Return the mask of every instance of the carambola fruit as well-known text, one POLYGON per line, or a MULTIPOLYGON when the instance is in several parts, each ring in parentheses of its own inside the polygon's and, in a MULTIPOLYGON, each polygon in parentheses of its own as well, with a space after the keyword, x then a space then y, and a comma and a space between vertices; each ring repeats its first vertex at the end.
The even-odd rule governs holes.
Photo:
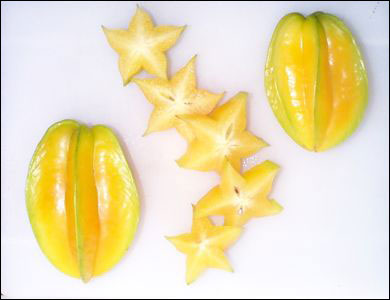
POLYGON ((177 160, 178 165, 182 167, 202 171, 212 171, 221 172, 225 162, 229 161, 238 172, 241 166, 241 159, 251 155, 255 153, 268 144, 251 133, 246 128, 246 103, 247 93, 240 92, 224 104, 218 107, 207 116, 197 114, 177 116, 186 123, 192 131, 194 138, 188 142, 188 147, 186 152, 181 158, 177 160))
POLYGON ((238 173, 229 163, 225 163, 221 176, 221 184, 213 188, 196 204, 195 211, 195 217, 200 218, 216 215, 224 216, 224 224, 234 226, 242 226, 252 218, 268 216, 281 212, 282 207, 277 201, 267 198, 271 190, 273 181, 280 167, 271 161, 265 161, 242 174, 238 173))
POLYGON ((124 85, 128 84, 134 75, 144 69, 149 73, 161 78, 167 79, 167 60, 165 52, 175 44, 181 33, 185 27, 171 26, 154 26, 152 19, 143 9, 137 7, 136 13, 132 19, 127 30, 117 29, 109 29, 103 26, 103 30, 110 45, 119 55, 119 68, 124 85))
POLYGON ((110 269, 122 258, 134 237, 139 219, 139 201, 135 183, 117 138, 107 126, 99 125, 89 128, 72 120, 64 120, 52 125, 38 144, 30 164, 26 186, 26 202, 31 225, 41 249, 54 266, 68 275, 79 278, 86 282, 94 276, 100 275, 110 269))
POLYGON ((159 78, 143 79, 134 79, 134 82, 140 87, 148 101, 154 105, 154 109, 150 117, 148 127, 144 135, 154 132, 164 130, 175 127, 181 135, 187 140, 192 140, 194 136, 186 123, 176 116, 183 114, 196 114, 205 115, 211 112, 220 99, 223 97, 223 93, 219 94, 215 94, 205 90, 196 88, 196 81, 195 62, 196 56, 195 56, 169 80, 159 78))
POLYGON ((173 243, 177 250, 187 255, 186 268, 186 282, 189 284, 196 280, 202 272, 208 268, 216 268, 232 272, 233 270, 224 252, 227 248, 237 240, 242 230, 240 227, 234 226, 216 226, 206 217, 202 218, 193 218, 192 228, 191 233, 188 233, 172 237, 167 237, 167 239, 173 243))
POLYGON ((317 11, 306 18, 299 13, 291 13, 282 18, 274 31, 269 48, 265 71, 265 85, 269 102, 279 122, 290 137, 301 146, 312 151, 324 151, 339 144, 352 134, 361 120, 367 103, 368 87, 366 71, 360 51, 354 37, 344 23, 335 16, 317 11))

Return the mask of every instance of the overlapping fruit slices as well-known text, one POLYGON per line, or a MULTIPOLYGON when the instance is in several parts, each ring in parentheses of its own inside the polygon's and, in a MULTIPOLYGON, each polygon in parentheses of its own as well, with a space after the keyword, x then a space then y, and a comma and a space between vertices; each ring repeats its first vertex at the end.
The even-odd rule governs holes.
POLYGON ((150 103, 154 105, 154 109, 149 120, 148 127, 145 134, 164 130, 175 127, 181 135, 187 140, 191 140, 193 136, 192 132, 186 123, 177 116, 184 114, 193 114, 202 115, 210 113, 214 108, 218 101, 223 97, 223 93, 219 94, 215 94, 201 89, 197 89, 196 84, 195 62, 196 55, 190 61, 169 80, 160 78, 144 79, 134 79, 134 82, 140 87, 146 98, 150 103))
POLYGON ((230 162, 236 170, 240 170, 241 162, 241 158, 249 156, 255 153, 267 145, 263 140, 255 136, 246 130, 246 103, 247 93, 240 92, 224 104, 216 108, 210 115, 205 116, 194 113, 180 116, 178 117, 187 123, 194 134, 195 138, 189 141, 187 151, 177 162, 181 167, 203 171, 214 171, 221 172, 226 160, 230 162))
POLYGON ((215 226, 208 217, 199 218, 194 215, 191 233, 182 234, 174 237, 167 237, 167 239, 173 243, 177 250, 187 255, 187 259, 186 263, 187 267, 186 274, 186 281, 189 284, 196 280, 201 273, 208 268, 215 268, 225 270, 231 272, 233 270, 227 258, 224 253, 224 250, 236 241, 242 231, 241 227, 235 226, 215 226))
POLYGON ((254 154, 268 144, 264 141, 246 130, 246 109, 247 93, 240 92, 221 106, 215 108, 224 93, 214 93, 196 88, 195 56, 169 80, 166 75, 167 64, 164 52, 176 42, 185 27, 165 26, 154 27, 150 16, 139 7, 127 30, 111 30, 103 28, 108 40, 113 49, 119 53, 119 66, 124 84, 134 81, 140 88, 149 102, 155 106, 145 134, 175 128, 188 142, 187 152, 177 162, 180 167, 203 171, 217 171, 221 176, 221 183, 209 191, 193 208, 193 223, 191 232, 168 238, 179 251, 187 255, 187 265, 186 280, 188 284, 197 279, 202 272, 208 268, 215 268, 233 271, 224 253, 227 248, 237 240, 244 224, 252 218, 273 215, 281 211, 282 207, 274 200, 267 198, 279 168, 274 162, 266 161, 241 174, 241 159, 254 154), (150 79, 133 79, 131 78, 142 69, 158 77, 150 79), (224 226, 215 226, 208 217, 216 215, 224 216, 224 226))

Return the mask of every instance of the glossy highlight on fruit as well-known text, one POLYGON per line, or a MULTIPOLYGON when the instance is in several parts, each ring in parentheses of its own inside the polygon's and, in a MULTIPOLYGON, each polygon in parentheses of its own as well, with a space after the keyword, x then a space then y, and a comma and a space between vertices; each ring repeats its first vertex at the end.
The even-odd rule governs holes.
POLYGON ((172 237, 167 237, 168 240, 173 243, 177 250, 187 255, 186 268, 186 282, 189 284, 196 280, 206 268, 215 268, 227 271, 232 272, 233 270, 227 258, 224 253, 225 250, 237 240, 241 233, 242 229, 236 226, 216 226, 206 217, 202 218, 193 218, 193 221, 191 233, 188 233, 172 237))
POLYGON ((114 133, 107 126, 99 125, 90 128, 72 120, 65 120, 53 124, 47 131, 36 148, 29 168, 26 186, 26 203, 31 225, 41 249, 54 266, 64 273, 81 279, 85 282, 109 270, 121 259, 134 237, 139 219, 139 200, 135 183, 119 143, 114 133))
POLYGON ((301 146, 312 151, 324 151, 339 144, 351 135, 357 127, 362 118, 367 103, 368 93, 367 74, 359 48, 352 34, 343 22, 335 16, 325 13, 317 12, 305 17, 297 13, 288 14, 280 20, 273 34, 269 48, 265 71, 265 85, 269 102, 279 122, 290 137, 301 146))
POLYGON ((167 79, 167 60, 165 52, 175 44, 185 27, 171 26, 154 26, 152 19, 142 8, 137 7, 136 13, 132 19, 127 30, 117 29, 109 29, 102 26, 104 33, 110 45, 119 55, 119 68, 124 85, 128 84, 134 75, 144 69, 149 73, 161 78, 167 79))

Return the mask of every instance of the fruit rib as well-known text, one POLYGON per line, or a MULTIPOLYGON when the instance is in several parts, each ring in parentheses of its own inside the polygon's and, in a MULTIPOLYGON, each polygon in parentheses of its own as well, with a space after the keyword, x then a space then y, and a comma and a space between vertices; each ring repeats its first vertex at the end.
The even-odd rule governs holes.
POLYGON ((99 275, 105 272, 115 265, 122 257, 126 251, 134 237, 139 219, 139 204, 137 190, 131 173, 118 141, 112 131, 109 128, 99 125, 92 128, 94 139, 94 146, 93 167, 98 196, 98 202, 100 226, 100 235, 95 269, 94 274, 99 275))
POLYGON ((67 218, 67 224, 68 240, 69 246, 73 259, 78 263, 78 255, 76 237, 76 225, 75 206, 77 201, 76 192, 75 180, 76 180, 75 172, 76 164, 76 152, 79 139, 80 129, 79 127, 75 129, 71 137, 67 155, 66 181, 65 202, 65 206, 67 218))
MULTIPOLYGON (((342 21, 334 16, 324 13, 318 12, 313 15, 315 15, 325 37, 321 40, 327 44, 322 47, 327 50, 326 60, 328 69, 328 77, 330 81, 331 93, 330 97, 332 105, 331 114, 327 125, 321 139, 317 146, 319 152, 330 148, 338 144, 347 138, 356 128, 362 119, 363 113, 367 104, 368 94, 368 87, 366 71, 359 48, 356 43, 351 33, 342 21)), ((319 118, 322 114, 320 108, 316 113, 319 118)))
POLYGON ((81 125, 78 136, 78 142, 76 147, 75 156, 76 163, 75 166, 75 188, 76 200, 75 209, 76 231, 76 240, 79 266, 81 278, 84 282, 88 282, 93 276, 100 231, 97 198, 97 194, 93 170, 94 140, 92 131, 86 125, 81 125))
POLYGON ((66 171, 68 166, 68 151, 72 135, 79 126, 77 122, 70 120, 65 120, 60 122, 53 124, 47 131, 37 147, 30 164, 27 180, 26 189, 26 203, 31 224, 35 235, 41 249, 55 267, 67 274, 74 277, 80 277, 77 262, 72 255, 69 245, 67 224, 68 220, 65 203, 67 179, 66 171))
POLYGON ((278 44, 280 39, 281 32, 284 32, 287 25, 293 22, 302 22, 302 15, 295 13, 291 13, 282 18, 279 22, 272 36, 271 42, 268 51, 267 59, 265 69, 265 83, 267 96, 272 109, 279 122, 282 126, 285 131, 299 144, 303 147, 303 143, 295 132, 296 128, 293 122, 293 118, 287 113, 286 104, 282 99, 280 89, 277 83, 277 66, 274 65, 276 53, 278 48, 278 44))
POLYGON ((315 86, 317 74, 316 69, 319 51, 316 26, 316 21, 314 17, 306 19, 301 15, 297 14, 291 14, 286 22, 282 24, 278 32, 273 48, 273 55, 271 64, 274 69, 275 75, 275 84, 279 98, 279 104, 287 116, 297 142, 307 149, 311 149, 315 146, 313 142, 314 128, 313 123, 315 86))

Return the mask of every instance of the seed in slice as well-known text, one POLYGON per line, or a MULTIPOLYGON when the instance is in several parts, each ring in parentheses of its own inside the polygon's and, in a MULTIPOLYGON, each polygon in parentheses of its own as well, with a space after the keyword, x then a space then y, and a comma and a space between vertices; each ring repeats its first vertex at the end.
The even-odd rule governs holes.
POLYGON ((233 168, 230 163, 226 162, 222 174, 221 184, 210 190, 197 204, 195 210, 195 217, 202 218, 213 215, 223 215, 225 220, 225 225, 241 226, 254 217, 262 217, 277 214, 283 209, 275 200, 271 200, 267 197, 271 190, 273 181, 280 167, 270 161, 266 161, 249 170, 242 175, 233 168))
POLYGON ((123 80, 123 84, 126 85, 130 82, 133 76, 143 69, 149 73, 162 78, 167 78, 167 60, 164 52, 173 46, 176 42, 184 28, 176 26, 159 26, 155 27, 151 18, 143 9, 137 7, 136 13, 131 21, 127 30, 119 30, 109 29, 103 26, 103 30, 111 47, 119 54, 119 69, 123 80))
POLYGON ((232 272, 232 268, 223 251, 236 241, 240 234, 242 229, 240 227, 230 226, 214 226, 209 219, 206 217, 193 219, 193 223, 191 233, 184 234, 173 237, 167 237, 167 239, 173 243, 177 249, 179 251, 187 255, 186 268, 186 282, 189 284, 196 280, 200 275, 204 271, 208 268, 216 268, 232 272))
POLYGON ((151 115, 145 135, 154 132, 164 130, 175 127, 181 135, 187 140, 191 140, 194 136, 186 123, 178 118, 177 115, 188 114, 197 114, 204 115, 208 114, 212 111, 219 100, 223 97, 223 93, 219 94, 215 94, 201 89, 197 89, 196 84, 195 61, 197 56, 194 56, 187 64, 173 76, 171 80, 167 80, 159 78, 147 79, 134 79, 134 82, 140 87, 148 101, 154 105, 154 110, 151 115))
POLYGON ((213 171, 221 172, 224 163, 227 159, 233 165, 236 170, 240 170, 241 162, 241 158, 249 156, 255 153, 268 144, 246 130, 246 103, 247 93, 240 92, 223 105, 218 107, 208 116, 196 114, 192 115, 181 115, 178 117, 187 123, 195 136, 189 143, 186 153, 177 161, 178 165, 182 167, 202 171, 213 171))

